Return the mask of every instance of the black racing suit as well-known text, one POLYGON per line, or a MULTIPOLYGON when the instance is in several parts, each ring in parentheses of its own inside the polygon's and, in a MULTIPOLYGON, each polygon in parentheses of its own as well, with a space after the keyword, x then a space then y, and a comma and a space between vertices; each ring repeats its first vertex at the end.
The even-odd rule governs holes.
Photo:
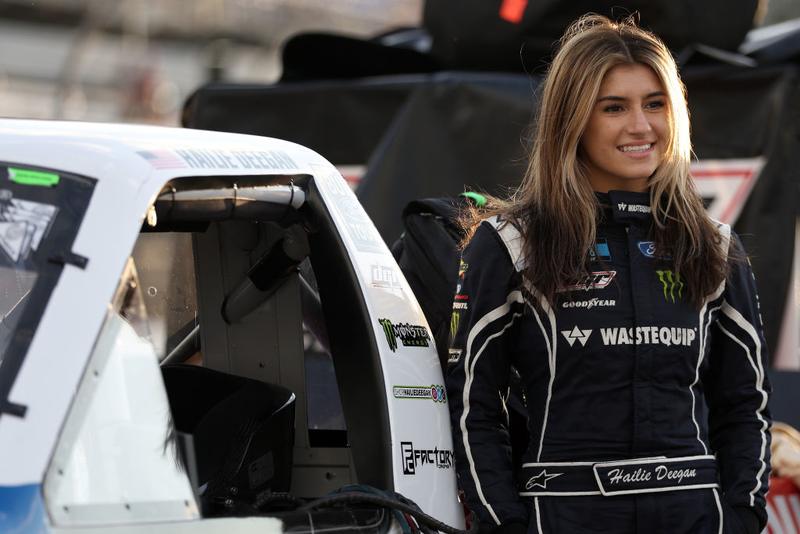
MULTIPOLYGON (((766 525, 765 499, 770 469, 767 357, 753 276, 747 261, 731 261, 731 274, 699 311, 686 300, 682 279, 658 261, 647 236, 652 220, 647 194, 613 191, 600 198, 611 204, 598 228, 591 275, 574 286, 559 288, 573 297, 559 300, 556 309, 531 305, 539 293, 521 278, 520 233, 495 217, 481 223, 463 254, 451 328, 453 332, 447 381, 459 481, 484 532, 601 532, 626 533, 751 532, 766 525), (512 471, 505 410, 511 365, 520 372, 528 412, 530 439, 521 474, 512 471), (601 466, 597 463, 645 459, 643 464, 601 466)), ((718 230, 741 251, 741 243, 725 224, 718 230)))

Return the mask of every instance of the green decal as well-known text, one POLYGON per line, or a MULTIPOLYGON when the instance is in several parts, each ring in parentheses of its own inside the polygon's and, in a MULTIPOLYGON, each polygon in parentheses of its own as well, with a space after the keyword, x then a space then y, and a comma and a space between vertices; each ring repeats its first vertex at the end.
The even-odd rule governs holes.
POLYGON ((485 206, 487 202, 486 197, 478 193, 470 191, 471 192, 464 192, 459 195, 472 199, 477 205, 477 206, 481 207, 485 206))
POLYGON ((682 290, 685 285, 681 282, 678 274, 674 273, 670 270, 663 270, 665 271, 658 270, 657 273, 663 286, 664 294, 665 299, 670 300, 674 303, 675 301, 675 290, 677 284, 678 292, 678 298, 682 297, 682 290))
POLYGON ((450 329, 450 333, 451 339, 455 338, 457 332, 460 325, 460 312, 454 311, 451 316, 450 329))
POLYGON ((379 319, 379 323, 382 327, 388 343, 391 350, 395 352, 397 348, 397 342, 392 323, 387 319, 379 319))
POLYGON ((59 175, 52 173, 23 169, 9 168, 8 169, 10 180, 23 185, 46 186, 54 186, 58 184, 60 179, 59 175))

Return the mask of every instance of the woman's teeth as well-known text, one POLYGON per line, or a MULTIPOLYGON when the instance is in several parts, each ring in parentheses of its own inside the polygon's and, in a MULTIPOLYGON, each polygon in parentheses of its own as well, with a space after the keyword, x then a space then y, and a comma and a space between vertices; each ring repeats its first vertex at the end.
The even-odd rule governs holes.
POLYGON ((653 144, 644 144, 646 145, 630 146, 623 146, 618 148, 623 152, 642 152, 648 150, 653 144))

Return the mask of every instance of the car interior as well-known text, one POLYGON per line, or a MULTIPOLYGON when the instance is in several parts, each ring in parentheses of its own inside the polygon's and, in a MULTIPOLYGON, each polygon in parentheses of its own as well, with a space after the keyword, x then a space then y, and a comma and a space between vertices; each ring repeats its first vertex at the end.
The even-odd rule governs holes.
POLYGON ((387 509, 367 506, 344 509, 316 507, 315 502, 344 487, 393 489, 387 411, 378 351, 356 274, 329 212, 310 175, 273 176, 265 187, 263 177, 177 179, 167 185, 148 213, 132 256, 135 264, 171 410, 167 444, 174 446, 196 492, 203 516, 277 515, 296 532, 321 528, 383 532, 390 523, 387 509))

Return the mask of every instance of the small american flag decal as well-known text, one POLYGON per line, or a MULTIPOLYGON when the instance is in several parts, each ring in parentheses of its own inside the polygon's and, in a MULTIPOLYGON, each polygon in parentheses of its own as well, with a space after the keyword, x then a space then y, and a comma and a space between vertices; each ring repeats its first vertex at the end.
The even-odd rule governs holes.
POLYGON ((188 168, 184 161, 171 151, 165 150, 151 150, 149 151, 139 151, 136 153, 145 159, 156 169, 161 170, 165 169, 188 168))

